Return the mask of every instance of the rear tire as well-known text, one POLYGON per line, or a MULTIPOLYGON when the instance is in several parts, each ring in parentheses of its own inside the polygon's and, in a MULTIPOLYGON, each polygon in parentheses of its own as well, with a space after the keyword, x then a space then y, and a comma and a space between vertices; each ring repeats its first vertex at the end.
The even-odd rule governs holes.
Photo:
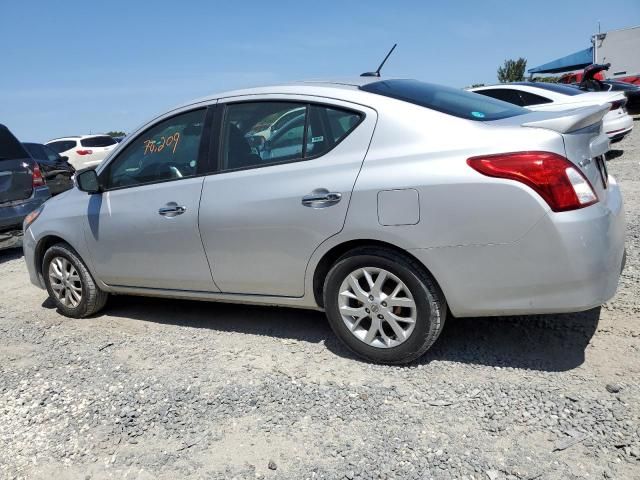
POLYGON ((109 294, 101 290, 96 284, 84 263, 73 249, 67 243, 58 243, 49 248, 44 254, 42 271, 46 287, 50 297, 55 303, 59 311, 65 316, 73 318, 83 318, 95 314, 105 306, 109 294))
POLYGON ((418 262, 410 257, 389 249, 374 247, 367 247, 351 251, 336 261, 326 277, 323 294, 326 314, 333 331, 351 351, 368 361, 389 364, 406 364, 420 358, 436 341, 444 326, 447 310, 445 298, 437 284, 418 262))

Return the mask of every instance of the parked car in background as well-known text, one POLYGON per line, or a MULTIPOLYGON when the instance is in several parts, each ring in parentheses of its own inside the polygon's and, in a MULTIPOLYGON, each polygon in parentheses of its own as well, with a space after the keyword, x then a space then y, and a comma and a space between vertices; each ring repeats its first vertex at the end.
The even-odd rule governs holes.
POLYGON ((595 80, 599 85, 599 89, 591 89, 580 87, 588 91, 613 92, 622 92, 627 98, 627 102, 625 107, 629 115, 640 115, 640 86, 629 83, 610 80, 598 81, 600 80, 595 80))
POLYGON ((46 185, 39 166, 30 156, 22 145, 9 130, 6 126, 0 124, 0 249, 18 246, 22 236, 24 219, 43 204, 50 196, 50 191, 46 185))
POLYGON ((46 145, 31 142, 25 143, 22 144, 33 159, 37 162, 40 167, 41 172, 52 195, 56 195, 73 187, 73 182, 72 178, 76 170, 68 162, 68 157, 63 157, 46 145))
POLYGON ((537 111, 559 111, 588 106, 609 105, 609 110, 603 120, 603 128, 612 143, 618 141, 633 130, 633 120, 626 111, 625 106, 628 100, 622 92, 586 92, 574 86, 561 84, 538 82, 515 82, 510 83, 479 87, 468 89, 470 91, 501 100, 537 111))
POLYGON ((607 172, 604 156, 610 143, 600 128, 609 104, 558 112, 536 112, 466 91, 409 80, 384 80, 361 77, 350 82, 304 83, 241 90, 215 95, 165 113, 129 135, 120 149, 96 169, 77 173, 77 188, 49 201, 26 230, 23 250, 32 283, 46 290, 62 314, 76 318, 95 314, 105 305, 109 293, 132 294, 324 309, 335 333, 352 351, 373 362, 404 363, 418 358, 437 340, 449 311, 457 317, 568 312, 592 309, 613 297, 624 262, 625 221, 622 197, 616 181, 607 172), (287 138, 287 145, 264 156, 246 136, 285 110, 297 113, 271 137, 287 138))
POLYGON ((77 170, 90 167, 94 168, 98 166, 103 159, 118 145, 118 142, 108 135, 84 135, 80 136, 72 136, 59 138, 48 141, 46 144, 62 156, 67 156, 71 165, 77 170))

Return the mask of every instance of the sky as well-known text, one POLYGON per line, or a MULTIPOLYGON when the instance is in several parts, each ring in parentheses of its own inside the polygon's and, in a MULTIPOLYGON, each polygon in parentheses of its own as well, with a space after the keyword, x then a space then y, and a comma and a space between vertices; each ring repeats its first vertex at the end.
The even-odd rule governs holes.
POLYGON ((458 87, 479 83, 496 83, 496 69, 508 58, 525 57, 530 68, 590 46, 590 38, 600 22, 602 31, 640 25, 640 0, 617 0, 611 6, 602 0, 470 1, 402 1, 299 0, 294 2, 274 0, 212 1, 82 1, 0 0, 0 120, 22 141, 45 141, 60 136, 121 130, 129 132, 142 123, 182 102, 224 90, 285 81, 354 77, 365 71, 375 70, 392 44, 399 44, 382 71, 385 76, 406 77, 458 87))

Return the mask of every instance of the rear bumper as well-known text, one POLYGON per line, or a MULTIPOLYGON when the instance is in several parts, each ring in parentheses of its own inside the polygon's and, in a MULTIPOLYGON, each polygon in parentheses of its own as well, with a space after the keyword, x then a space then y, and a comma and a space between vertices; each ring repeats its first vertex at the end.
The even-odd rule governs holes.
POLYGON ((609 137, 610 141, 614 142, 622 139, 626 135, 632 131, 633 127, 633 118, 629 115, 625 115, 620 117, 613 120, 606 121, 604 126, 605 134, 609 137))
POLYGON ((600 305, 615 295, 624 260, 625 220, 621 194, 615 180, 611 176, 606 203, 600 202, 590 207, 570 212, 550 213, 539 222, 520 240, 510 244, 454 247, 411 250, 414 254, 428 266, 440 284, 453 314, 457 316, 486 316, 572 312, 587 310, 600 305))
POLYGON ((19 203, 0 206, 0 248, 8 248, 20 245, 20 241, 23 221, 26 216, 45 202, 51 196, 48 187, 38 187, 34 189, 31 197, 19 203))

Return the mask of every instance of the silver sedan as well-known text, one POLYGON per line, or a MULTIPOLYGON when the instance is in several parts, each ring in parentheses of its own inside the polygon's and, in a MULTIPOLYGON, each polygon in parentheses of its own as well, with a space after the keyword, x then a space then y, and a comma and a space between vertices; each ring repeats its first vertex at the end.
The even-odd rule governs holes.
POLYGON ((560 112, 533 112, 482 95, 411 80, 358 79, 354 81, 292 84, 233 91, 197 100, 161 115, 128 135, 97 169, 78 173, 75 188, 49 201, 25 220, 24 252, 32 283, 48 291, 62 315, 77 318, 93 315, 104 307, 110 293, 289 306, 324 310, 335 333, 352 351, 373 362, 407 363, 423 355, 439 337, 449 312, 458 317, 581 311, 597 306, 614 296, 624 259, 624 216, 621 193, 603 158, 609 147, 601 122, 608 108, 596 106, 560 112))

